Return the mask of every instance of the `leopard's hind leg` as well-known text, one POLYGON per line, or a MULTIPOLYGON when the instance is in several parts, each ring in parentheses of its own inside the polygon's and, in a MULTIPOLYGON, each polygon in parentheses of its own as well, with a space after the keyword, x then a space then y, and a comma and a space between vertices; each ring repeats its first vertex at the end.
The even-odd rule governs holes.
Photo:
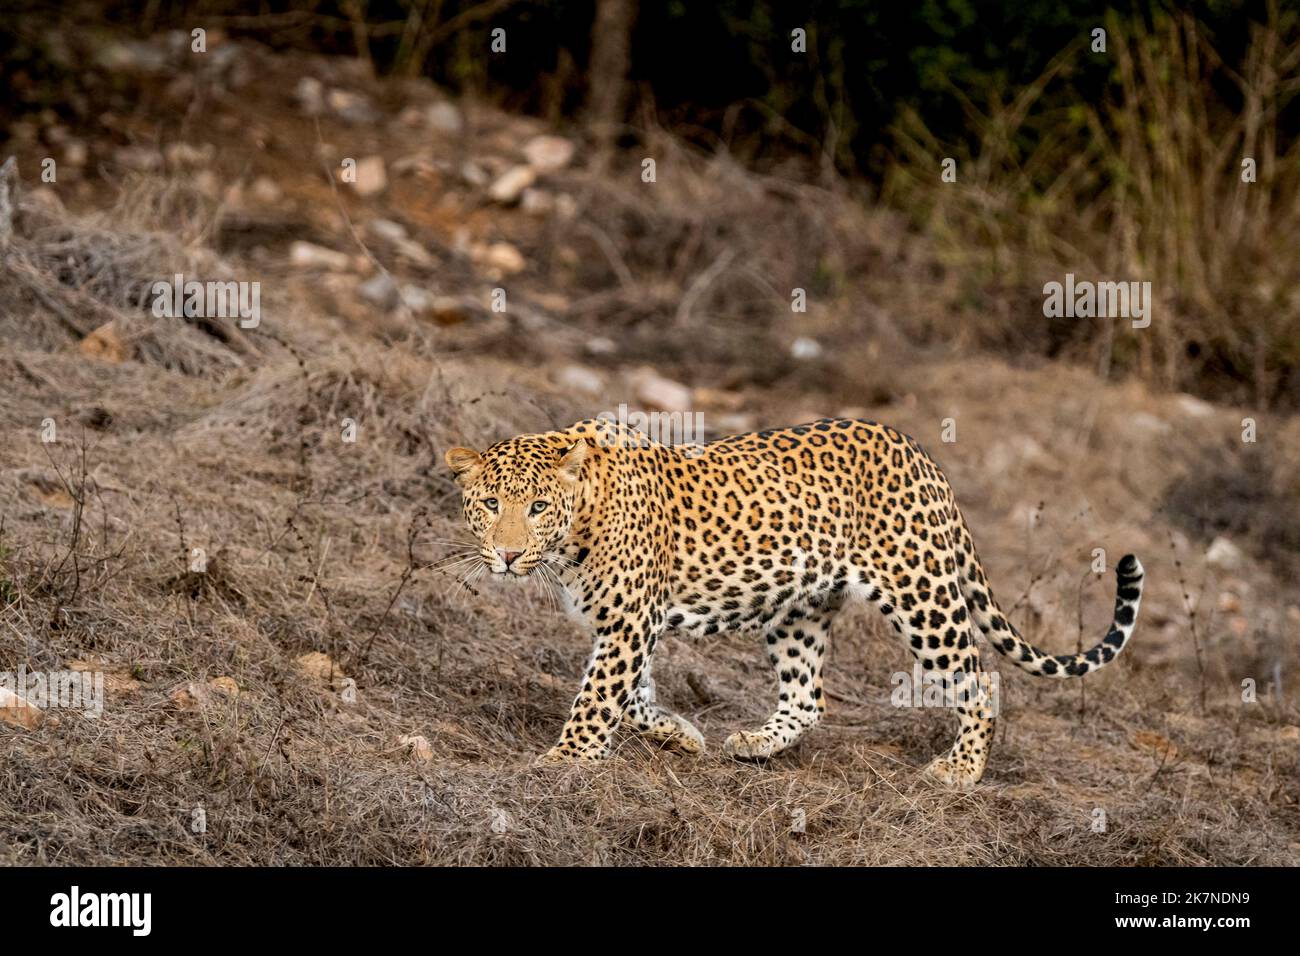
POLYGON ((778 676, 779 692, 777 708, 762 726, 756 730, 733 733, 724 743, 724 752, 739 759, 764 759, 793 746, 820 719, 826 707, 822 686, 822 670, 830 626, 838 606, 793 608, 768 632, 766 639, 769 659, 778 676))
POLYGON ((936 758, 925 768, 926 773, 937 781, 960 790, 972 790, 983 774, 992 744, 996 721, 996 694, 990 692, 988 677, 981 669, 978 650, 973 643, 969 646, 970 654, 943 674, 945 705, 955 709, 959 726, 957 739, 947 754, 936 758))
POLYGON ((948 753, 933 759, 924 771, 931 777, 955 789, 972 790, 984 772, 994 734, 997 698, 997 684, 981 671, 980 656, 964 598, 953 575, 941 575, 936 579, 923 579, 925 587, 895 585, 896 592, 908 595, 906 602, 877 588, 869 596, 899 633, 905 636, 913 653, 921 665, 922 687, 910 698, 926 704, 933 702, 956 712, 959 735, 948 753))

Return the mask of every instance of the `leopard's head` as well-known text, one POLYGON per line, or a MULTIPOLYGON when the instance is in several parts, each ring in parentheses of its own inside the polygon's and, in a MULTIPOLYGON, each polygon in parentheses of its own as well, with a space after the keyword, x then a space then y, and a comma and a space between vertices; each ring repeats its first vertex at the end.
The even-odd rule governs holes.
POLYGON ((485 566, 494 574, 528 575, 569 536, 574 514, 579 478, 591 446, 584 439, 562 447, 544 436, 525 436, 491 446, 484 454, 459 446, 446 452, 445 459, 462 490, 464 516, 479 545, 479 554, 485 566))

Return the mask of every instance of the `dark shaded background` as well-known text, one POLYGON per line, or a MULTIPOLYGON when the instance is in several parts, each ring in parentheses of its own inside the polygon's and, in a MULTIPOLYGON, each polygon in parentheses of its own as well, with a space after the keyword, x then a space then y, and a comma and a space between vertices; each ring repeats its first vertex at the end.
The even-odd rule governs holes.
MULTIPOLYGON (((830 151, 837 172, 880 180, 891 159, 890 130, 904 107, 917 109, 940 140, 975 142, 979 136, 952 90, 964 90, 976 102, 1010 92, 1036 80, 1058 54, 1114 14, 1149 25, 1162 15, 1189 14, 1195 17, 1227 63, 1239 60, 1254 26, 1268 17, 1265 0, 1100 5, 1079 0, 1010 0, 1003 2, 937 0, 915 3, 873 3, 862 0, 691 3, 626 1, 613 3, 630 38, 626 67, 629 89, 619 118, 631 121, 644 111, 674 131, 711 149, 720 141, 747 161, 770 164, 785 159, 806 159, 814 147, 830 151), (799 26, 809 31, 807 56, 790 52, 790 31, 799 26)), ((159 29, 215 25, 273 46, 353 56, 364 52, 380 74, 424 75, 453 90, 556 121, 578 117, 601 78, 592 71, 596 2, 370 0, 352 3, 231 0, 135 3, 106 0, 60 4, 7 2, 0 30, 0 80, 12 93, 0 105, 0 117, 39 108, 69 109, 66 92, 78 78, 51 85, 47 71, 64 66, 50 60, 37 28, 111 25, 144 35, 159 29), (484 58, 487 31, 498 26, 507 30, 509 57, 484 58)), ((1067 83, 1043 104, 1048 109, 1101 98, 1118 79, 1113 59, 1085 58, 1073 65, 1067 83)), ((1238 92, 1226 84, 1215 91, 1227 110, 1241 106, 1238 92)), ((1300 112, 1291 104, 1280 126, 1294 138, 1300 112)))

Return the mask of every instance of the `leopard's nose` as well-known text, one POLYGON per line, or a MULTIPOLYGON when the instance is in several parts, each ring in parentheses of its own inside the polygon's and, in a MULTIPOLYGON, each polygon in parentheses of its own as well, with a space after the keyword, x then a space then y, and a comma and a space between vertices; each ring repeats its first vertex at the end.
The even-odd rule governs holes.
POLYGON ((501 548, 496 549, 497 554, 501 557, 507 567, 519 556, 521 552, 508 550, 501 548))

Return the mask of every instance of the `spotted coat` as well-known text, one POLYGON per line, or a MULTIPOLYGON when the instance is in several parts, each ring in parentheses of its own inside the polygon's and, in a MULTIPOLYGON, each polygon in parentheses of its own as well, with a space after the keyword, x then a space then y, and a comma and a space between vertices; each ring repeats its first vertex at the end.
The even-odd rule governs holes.
POLYGON ((463 491, 463 510, 485 566, 497 575, 545 575, 562 585, 572 611, 594 630, 594 650, 558 743, 544 757, 548 760, 604 758, 619 723, 653 740, 691 753, 703 750, 703 737, 686 719, 658 705, 649 672, 656 644, 667 629, 700 634, 739 630, 761 634, 779 686, 775 711, 760 727, 727 737, 723 751, 742 760, 767 758, 793 745, 825 712, 823 666, 832 619, 849 598, 873 603, 909 645, 923 669, 957 695, 958 740, 926 769, 944 783, 965 788, 980 780, 995 728, 972 625, 1017 666, 1033 674, 1058 679, 1083 675, 1112 661, 1126 645, 1134 626, 1142 589, 1143 568, 1131 554, 1117 565, 1118 591, 1112 625, 1101 643, 1081 654, 1052 655, 1024 641, 996 604, 964 518, 939 467, 912 437, 873 422, 835 419, 735 436, 696 446, 665 446, 600 418, 557 431, 505 440, 481 453, 458 447, 445 456, 463 491))

